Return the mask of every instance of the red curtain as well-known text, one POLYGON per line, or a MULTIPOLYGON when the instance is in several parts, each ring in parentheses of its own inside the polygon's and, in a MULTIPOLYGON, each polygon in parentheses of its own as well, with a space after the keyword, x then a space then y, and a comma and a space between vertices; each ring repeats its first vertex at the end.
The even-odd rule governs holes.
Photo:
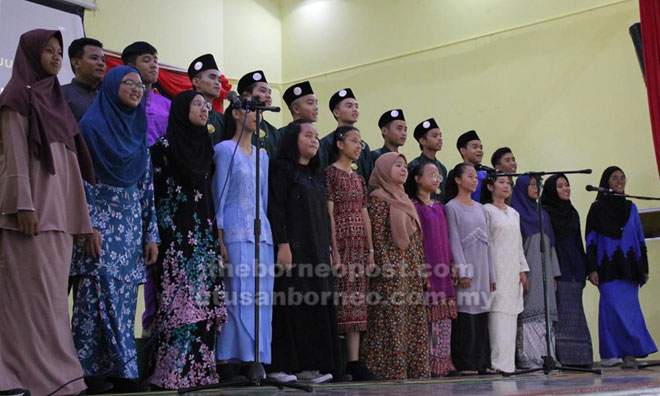
POLYGON ((642 36, 643 53, 646 83, 653 139, 656 156, 656 164, 660 175, 660 0, 640 0, 641 32, 642 36))
MULTIPOLYGON (((159 75, 157 84, 166 92, 163 93, 170 97, 176 96, 179 92, 192 89, 192 85, 186 71, 169 66, 162 65, 159 69, 159 75)), ((221 77, 222 86, 220 96, 213 101, 213 106, 218 112, 223 113, 223 101, 226 97, 232 86, 223 74, 221 77)), ((120 55, 109 51, 105 51, 107 67, 107 71, 117 66, 123 65, 120 55)))

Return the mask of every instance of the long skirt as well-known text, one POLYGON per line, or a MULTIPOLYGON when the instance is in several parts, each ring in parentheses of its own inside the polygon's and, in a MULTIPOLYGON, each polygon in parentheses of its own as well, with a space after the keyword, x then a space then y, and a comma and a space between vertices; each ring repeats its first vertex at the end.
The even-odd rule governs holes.
MULTIPOLYGON (((82 376, 83 372, 75 349, 69 323, 67 287, 71 258, 73 238, 68 234, 53 231, 41 232, 38 236, 28 237, 19 232, 2 229, 0 233, 0 390, 19 388, 28 389, 35 395, 49 394, 66 383, 82 376)), ((87 388, 81 378, 59 390, 56 395, 76 394, 87 388)))
POLYGON ((138 288, 138 284, 125 282, 111 277, 82 275, 74 304, 72 323, 76 349, 86 377, 103 375, 108 377, 125 378, 137 378, 138 374, 135 339, 135 322, 138 288))
POLYGON ((427 312, 429 324, 429 349, 430 353, 429 358, 430 367, 432 375, 439 376, 444 376, 451 372, 455 371, 451 355, 451 347, 452 319, 457 318, 457 310, 455 298, 451 298, 430 303, 427 307, 427 312))
POLYGON ((563 281, 557 281, 557 290, 556 295, 557 299, 558 321, 555 328, 556 346, 557 357, 560 363, 564 365, 591 365, 593 362, 593 354, 591 338, 583 308, 582 299, 582 294, 585 282, 563 281))
MULTIPOLYGON (((217 338, 217 360, 227 360, 233 363, 255 361, 255 282, 254 259, 254 242, 235 242, 226 244, 229 261, 226 265, 224 277, 226 297, 227 321, 223 326, 221 334, 217 338)), ((260 247, 260 295, 258 296, 260 321, 259 342, 259 356, 260 362, 267 364, 271 362, 272 312, 272 306, 271 302, 274 282, 274 264, 273 245, 262 243, 260 247)))
POLYGON ((491 364, 490 355, 490 346, 488 324, 488 312, 477 314, 471 314, 459 312, 457 317, 453 322, 453 326, 451 338, 451 344, 453 363, 457 370, 462 371, 485 371, 490 368, 491 364))
POLYGON ((616 280, 603 283, 599 286, 600 292, 599 315, 599 344, 601 358, 605 359, 629 356, 641 358, 658 351, 656 346, 647 329, 638 298, 639 288, 636 283, 628 280, 616 280))
POLYGON ((491 351, 491 363, 493 369, 502 371, 507 373, 511 373, 515 371, 516 344, 517 320, 517 314, 511 314, 500 312, 490 312, 488 325, 491 351))
MULTIPOLYGON (((531 368, 538 368, 543 367, 543 356, 547 356, 546 326, 545 321, 542 317, 535 320, 518 321, 518 328, 516 342, 516 350, 517 366, 524 369, 531 368)), ((556 324, 554 321, 551 325, 551 356, 555 359, 555 341, 553 331, 556 324)))
POLYGON ((168 389, 178 389, 199 386, 218 382, 218 376, 216 370, 215 347, 215 340, 218 329, 217 321, 213 319, 184 325, 177 328, 160 330, 157 341, 154 373, 150 380, 151 384, 168 389))

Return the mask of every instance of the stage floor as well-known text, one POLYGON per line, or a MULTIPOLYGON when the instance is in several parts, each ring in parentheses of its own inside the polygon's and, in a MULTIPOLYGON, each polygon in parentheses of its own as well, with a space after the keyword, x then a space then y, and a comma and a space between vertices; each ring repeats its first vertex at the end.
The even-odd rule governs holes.
MULTIPOLYGON (((388 381, 364 383, 327 384, 315 386, 314 393, 328 395, 361 396, 387 395, 406 396, 449 395, 558 395, 588 394, 635 395, 660 395, 660 367, 653 367, 636 370, 623 370, 616 367, 603 369, 602 375, 582 373, 554 372, 547 376, 542 373, 533 373, 504 378, 500 376, 477 376, 408 381, 388 381)), ((297 390, 281 390, 271 387, 256 388, 251 387, 210 390, 188 395, 278 395, 296 393, 304 396, 305 392, 297 390)), ((153 392, 140 395, 160 395, 175 394, 174 392, 153 392)))

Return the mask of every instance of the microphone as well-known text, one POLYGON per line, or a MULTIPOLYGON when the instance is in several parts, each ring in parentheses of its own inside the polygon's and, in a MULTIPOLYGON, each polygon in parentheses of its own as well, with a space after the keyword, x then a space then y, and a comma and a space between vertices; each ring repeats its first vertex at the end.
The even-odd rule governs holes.
POLYGON ((229 91, 226 98, 234 107, 244 109, 262 109, 260 110, 279 112, 281 108, 277 107, 266 107, 265 102, 255 99, 242 98, 236 91, 229 91))
POLYGON ((235 91, 228 91, 226 99, 235 107, 242 108, 244 107, 244 103, 237 92, 235 91))
POLYGON ((594 191, 606 193, 613 193, 611 194, 617 193, 611 189, 593 186, 591 185, 586 185, 585 189, 588 191, 592 192, 594 191))
POLYGON ((481 164, 479 164, 475 167, 477 171, 482 170, 489 172, 493 172, 495 173, 500 172, 495 169, 481 164))

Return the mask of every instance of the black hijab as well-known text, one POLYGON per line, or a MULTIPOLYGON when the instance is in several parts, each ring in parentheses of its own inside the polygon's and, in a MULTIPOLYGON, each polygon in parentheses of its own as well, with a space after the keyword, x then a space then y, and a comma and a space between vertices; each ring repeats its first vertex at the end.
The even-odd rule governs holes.
MULTIPOLYGON (((587 218, 586 231, 587 234, 594 231, 614 239, 620 239, 622 235, 622 231, 630 216, 632 208, 632 202, 622 197, 609 195, 599 192, 594 203, 592 204, 587 218)), ((620 171, 623 173, 622 169, 616 166, 609 166, 603 173, 598 187, 610 189, 608 182, 611 175, 616 171, 620 171)))
POLYGON ((570 201, 562 200, 557 193, 557 182, 559 178, 564 178, 570 186, 570 183, 565 174, 557 174, 548 178, 544 184, 543 193, 541 198, 541 202, 543 207, 549 215, 554 233, 557 238, 561 238, 569 235, 573 233, 579 233, 580 229, 579 214, 570 201))
POLYGON ((190 122, 189 115, 191 102, 200 93, 190 90, 179 93, 173 100, 171 105, 166 136, 168 143, 166 154, 171 166, 170 170, 177 183, 192 188, 198 188, 207 174, 211 173, 214 151, 210 144, 206 126, 196 126, 190 122))

